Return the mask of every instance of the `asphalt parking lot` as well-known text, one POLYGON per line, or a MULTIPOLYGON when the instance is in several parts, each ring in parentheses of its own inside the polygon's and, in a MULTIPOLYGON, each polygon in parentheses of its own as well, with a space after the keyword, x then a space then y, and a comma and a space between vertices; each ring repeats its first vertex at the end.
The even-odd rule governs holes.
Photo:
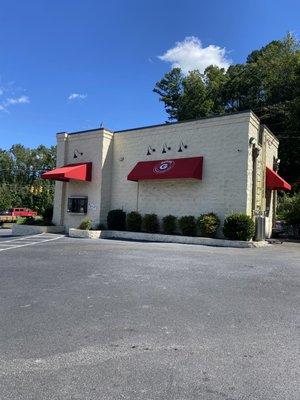
POLYGON ((126 242, 122 241, 75 239, 53 235, 13 242, 7 232, 0 231, 0 310, 1 314, 0 335, 0 399, 39 399, 116 400, 120 399, 215 400, 298 400, 300 391, 299 363, 300 335, 300 244, 287 243, 262 249, 233 249, 186 245, 126 242))

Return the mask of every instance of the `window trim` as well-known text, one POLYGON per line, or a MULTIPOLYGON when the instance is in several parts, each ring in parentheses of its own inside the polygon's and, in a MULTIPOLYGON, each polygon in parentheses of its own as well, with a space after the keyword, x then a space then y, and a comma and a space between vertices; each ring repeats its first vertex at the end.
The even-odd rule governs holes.
POLYGON ((67 212, 68 214, 81 215, 86 215, 88 212, 88 196, 80 195, 70 195, 72 196, 68 196, 67 201, 67 212), (69 210, 69 201, 74 199, 81 200, 81 199, 85 200, 84 207, 85 211, 81 212, 82 211, 77 211, 69 210))

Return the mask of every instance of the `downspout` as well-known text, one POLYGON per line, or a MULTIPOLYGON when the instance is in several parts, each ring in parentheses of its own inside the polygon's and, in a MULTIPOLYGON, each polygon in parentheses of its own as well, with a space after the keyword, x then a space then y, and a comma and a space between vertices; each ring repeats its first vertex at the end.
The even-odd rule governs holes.
MULTIPOLYGON (((66 191, 67 185, 66 187, 66 182, 62 182, 61 202, 61 208, 60 225, 64 225, 64 219, 65 211, 66 205, 65 207, 66 201, 66 191)), ((68 147, 68 136, 67 132, 64 136, 64 156, 63 165, 65 165, 67 161, 68 147)))
POLYGON ((137 181, 137 193, 136 206, 136 210, 138 213, 139 203, 139 181, 137 181))
POLYGON ((256 215, 255 214, 256 209, 257 191, 257 160, 260 150, 254 143, 252 147, 252 216, 256 215))

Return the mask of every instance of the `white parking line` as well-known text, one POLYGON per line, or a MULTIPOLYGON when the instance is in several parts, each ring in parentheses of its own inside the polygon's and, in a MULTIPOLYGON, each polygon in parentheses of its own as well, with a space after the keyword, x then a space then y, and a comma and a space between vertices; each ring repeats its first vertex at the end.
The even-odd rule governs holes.
POLYGON ((24 236, 17 237, 13 239, 5 240, 1 241, 0 243, 5 243, 17 241, 25 240, 35 237, 33 238, 41 237, 45 236, 45 233, 41 233, 39 234, 24 236))
POLYGON ((0 248, 0 252, 6 251, 17 248, 35 245, 38 244, 52 241, 57 240, 64 237, 65 236, 57 236, 53 237, 47 236, 44 233, 40 234, 29 236, 24 237, 7 241, 0 242, 0 248), (13 243, 7 243, 6 245, 6 242, 15 242, 13 243), (2 245, 7 247, 2 248, 1 249, 2 245), (27 239, 32 239, 32 242, 31 240, 27 239), (26 243, 23 242, 25 241, 26 243))

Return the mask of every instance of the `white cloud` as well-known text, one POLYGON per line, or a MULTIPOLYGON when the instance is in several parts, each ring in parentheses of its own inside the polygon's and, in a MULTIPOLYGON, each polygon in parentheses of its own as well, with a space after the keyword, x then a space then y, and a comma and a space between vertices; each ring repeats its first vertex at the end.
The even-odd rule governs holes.
POLYGON ((30 98, 26 95, 24 95, 25 89, 16 85, 17 84, 13 81, 4 81, 0 75, 0 112, 5 112, 9 114, 9 113, 8 109, 12 106, 22 104, 26 104, 30 103, 30 98))
POLYGON ((82 99, 82 100, 86 98, 88 96, 85 94, 73 93, 68 96, 68 100, 73 101, 73 100, 82 99))
POLYGON ((1 103, 0 106, 0 111, 3 111, 9 113, 7 109, 11 106, 13 105, 22 104, 26 104, 30 103, 30 100, 28 96, 22 95, 22 96, 15 98, 8 98, 1 103))
POLYGON ((210 45, 206 47, 203 47, 201 41, 196 37, 192 36, 190 37, 186 37, 182 42, 177 42, 175 46, 166 51, 162 56, 158 56, 159 59, 171 63, 173 68, 177 67, 181 68, 182 72, 186 74, 190 71, 198 69, 202 74, 206 68, 211 65, 215 65, 219 67, 227 69, 229 67, 231 60, 227 58, 227 54, 226 49, 215 45, 210 45))
POLYGON ((26 104, 30 103, 30 101, 28 96, 27 96, 24 95, 17 98, 8 98, 5 103, 5 106, 13 105, 18 104, 26 104))

